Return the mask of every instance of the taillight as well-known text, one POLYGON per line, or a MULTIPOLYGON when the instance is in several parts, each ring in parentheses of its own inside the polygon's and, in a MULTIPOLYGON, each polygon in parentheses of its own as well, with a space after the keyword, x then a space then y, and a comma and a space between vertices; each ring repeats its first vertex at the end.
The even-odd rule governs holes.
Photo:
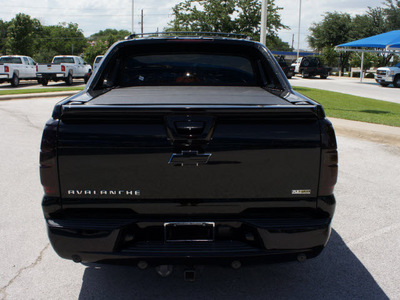
POLYGON ((9 72, 9 67, 8 66, 4 66, 4 68, 5 72, 9 72))
POLYGON ((46 124, 43 133, 41 145, 40 158, 40 171, 41 183, 43 187, 46 196, 59 196, 58 168, 57 165, 57 146, 56 148, 58 120, 50 119, 46 124))
POLYGON ((38 65, 36 65, 36 72, 38 72, 38 65))
POLYGON ((64 72, 65 72, 66 69, 64 65, 61 66, 61 71, 64 72))
POLYGON ((336 139, 334 130, 331 122, 326 119, 321 122, 321 138, 322 143, 321 148, 321 166, 319 188, 319 196, 329 196, 333 194, 334 188, 337 181, 338 171, 338 156, 336 139))

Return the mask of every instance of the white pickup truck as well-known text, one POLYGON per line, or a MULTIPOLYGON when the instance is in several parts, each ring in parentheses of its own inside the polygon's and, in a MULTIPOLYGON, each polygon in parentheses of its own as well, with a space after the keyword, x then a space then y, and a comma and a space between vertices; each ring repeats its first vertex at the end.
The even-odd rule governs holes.
POLYGON ((64 55, 60 56, 55 56, 53 59, 51 64, 38 64, 36 68, 36 74, 38 79, 43 86, 47 85, 49 80, 58 81, 64 80, 67 85, 72 85, 73 79, 78 78, 83 78, 86 83, 90 77, 92 72, 92 67, 84 61, 81 57, 77 56, 68 55, 64 55))
POLYGON ((14 55, 10 56, 0 56, 0 83, 6 82, 10 82, 13 87, 18 87, 20 79, 29 80, 36 80, 36 63, 31 57, 25 56, 21 56, 14 55))
POLYGON ((95 57, 93 64, 93 70, 94 72, 97 68, 98 67, 99 67, 104 56, 103 55, 99 55, 95 57))
POLYGON ((392 83, 394 87, 399 88, 400 88, 400 64, 399 62, 396 66, 392 67, 382 67, 378 68, 376 74, 374 75, 375 77, 375 81, 379 83, 381 86, 386 87, 392 83))

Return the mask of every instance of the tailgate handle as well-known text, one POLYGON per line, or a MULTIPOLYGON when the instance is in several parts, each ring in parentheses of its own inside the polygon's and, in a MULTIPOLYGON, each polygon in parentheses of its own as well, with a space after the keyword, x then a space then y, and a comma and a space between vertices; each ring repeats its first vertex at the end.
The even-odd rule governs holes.
POLYGON ((179 122, 175 122, 175 126, 177 133, 181 134, 190 135, 197 135, 202 133, 204 129, 205 125, 204 122, 198 121, 177 121, 179 122))
POLYGON ((179 145, 183 143, 187 144, 188 140, 203 144, 209 142, 213 134, 215 123, 215 118, 211 116, 193 115, 195 116, 187 115, 174 115, 165 117, 166 125, 167 132, 169 140, 175 145, 179 145))

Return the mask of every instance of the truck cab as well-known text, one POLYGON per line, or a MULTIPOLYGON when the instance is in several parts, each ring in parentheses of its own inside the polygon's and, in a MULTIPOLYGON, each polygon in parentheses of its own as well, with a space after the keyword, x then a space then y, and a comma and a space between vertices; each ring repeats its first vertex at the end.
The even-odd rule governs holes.
POLYGON ((26 80, 36 80, 36 63, 31 57, 25 56, 12 55, 10 56, 0 56, 0 83, 5 82, 10 82, 13 87, 17 87, 19 84, 21 79, 26 80))

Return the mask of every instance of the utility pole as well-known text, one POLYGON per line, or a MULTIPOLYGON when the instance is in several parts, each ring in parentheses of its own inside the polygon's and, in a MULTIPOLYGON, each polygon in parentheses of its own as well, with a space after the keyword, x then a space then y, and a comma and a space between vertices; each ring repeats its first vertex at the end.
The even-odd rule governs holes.
POLYGON ((132 0, 132 34, 135 33, 135 0, 132 0))
POLYGON ((297 58, 299 58, 300 46, 300 34, 301 18, 301 8, 302 0, 300 0, 299 11, 299 16, 298 31, 298 35, 297 52, 297 58))
POLYGON ((294 49, 294 34, 292 34, 292 40, 291 47, 291 51, 295 50, 294 49))
POLYGON ((144 24, 143 19, 144 19, 143 8, 141 11, 141 23, 140 21, 141 25, 141 32, 143 36, 143 28, 144 24))
POLYGON ((267 19, 267 13, 268 5, 267 7, 268 1, 269 0, 262 0, 261 15, 261 22, 260 39, 260 43, 263 43, 261 44, 266 45, 266 37, 267 19))

